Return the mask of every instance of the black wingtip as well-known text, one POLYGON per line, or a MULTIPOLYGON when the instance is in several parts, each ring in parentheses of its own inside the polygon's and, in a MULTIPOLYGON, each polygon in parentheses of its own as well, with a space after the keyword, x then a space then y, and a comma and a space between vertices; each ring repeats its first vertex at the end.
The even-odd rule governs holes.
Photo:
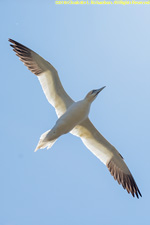
POLYGON ((16 41, 12 40, 14 39, 8 38, 8 41, 13 44, 10 44, 10 45, 13 49, 16 44, 16 41))
POLYGON ((15 42, 13 39, 9 38, 8 37, 8 41, 12 43, 16 43, 15 42))
POLYGON ((119 184, 122 184, 123 188, 127 190, 128 193, 131 193, 134 198, 136 196, 139 200, 139 196, 142 197, 142 195, 132 175, 129 170, 129 173, 124 173, 117 165, 116 167, 115 160, 112 159, 114 158, 112 158, 107 165, 108 168, 111 174, 114 178, 114 179, 118 181, 119 184))
POLYGON ((15 46, 11 44, 9 45, 13 48, 15 46))

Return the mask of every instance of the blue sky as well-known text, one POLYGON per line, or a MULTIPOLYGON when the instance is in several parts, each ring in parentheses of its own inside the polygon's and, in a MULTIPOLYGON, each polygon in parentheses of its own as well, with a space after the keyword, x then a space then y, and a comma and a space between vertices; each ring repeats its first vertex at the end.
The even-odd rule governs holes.
POLYGON ((149 146, 150 138, 150 51, 150 6, 132 5, 127 6, 115 5, 95 5, 61 6, 55 5, 54 1, 47 0, 43 1, 14 1, 0 1, 1 53, 1 153, 0 168, 1 182, 0 225, 7 225, 71 225, 97 225, 101 224, 106 225, 125 225, 129 224, 146 225, 150 224, 149 207, 150 196, 149 198, 150 182, 149 176, 150 166, 149 160, 150 154, 149 146), (107 85, 105 89, 98 97, 92 105, 90 115, 90 119, 97 128, 117 149, 123 156, 135 179, 143 196, 138 200, 127 193, 113 178, 105 166, 82 144, 81 140, 69 134, 65 135, 59 139, 49 151, 45 150, 33 153, 41 134, 52 127, 57 119, 54 109, 49 105, 35 76, 19 60, 9 46, 8 38, 14 39, 31 48, 54 65, 58 72, 64 88, 74 100, 81 100, 88 91, 107 85))

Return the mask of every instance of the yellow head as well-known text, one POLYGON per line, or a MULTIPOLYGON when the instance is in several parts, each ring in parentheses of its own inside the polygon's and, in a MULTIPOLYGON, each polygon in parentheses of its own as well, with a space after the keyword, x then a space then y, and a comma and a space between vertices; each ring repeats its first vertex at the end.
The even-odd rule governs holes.
POLYGON ((106 86, 103 87, 99 89, 93 90, 88 93, 85 98, 86 99, 90 102, 93 102, 97 96, 106 86))

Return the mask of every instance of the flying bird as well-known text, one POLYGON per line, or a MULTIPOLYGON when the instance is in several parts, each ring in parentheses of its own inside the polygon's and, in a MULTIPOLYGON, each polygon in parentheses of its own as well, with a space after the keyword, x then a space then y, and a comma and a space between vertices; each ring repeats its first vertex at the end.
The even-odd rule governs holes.
POLYGON ((64 89, 59 78, 57 71, 49 62, 45 60, 39 55, 35 52, 21 44, 9 38, 10 45, 16 53, 16 54, 28 69, 36 75, 41 85, 45 95, 48 101, 55 109, 58 119, 54 127, 42 134, 35 150, 42 149, 47 147, 47 149, 51 148, 52 146, 60 136, 69 132, 74 135, 80 137, 85 146, 99 159, 106 165, 111 174, 118 183, 122 184, 123 188, 127 190, 127 192, 132 194, 133 198, 136 194, 137 198, 142 197, 142 196, 138 187, 134 179, 123 158, 116 148, 107 141, 94 126, 91 122, 88 117, 91 105, 91 104, 102 90, 106 87, 105 86, 99 89, 93 90, 88 93, 82 101, 74 102, 64 89))

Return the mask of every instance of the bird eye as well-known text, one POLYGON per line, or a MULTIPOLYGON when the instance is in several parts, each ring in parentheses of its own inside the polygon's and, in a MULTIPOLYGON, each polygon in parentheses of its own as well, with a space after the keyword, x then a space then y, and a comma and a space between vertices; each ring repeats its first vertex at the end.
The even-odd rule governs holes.
POLYGON ((91 94, 95 93, 96 90, 93 90, 91 94))

